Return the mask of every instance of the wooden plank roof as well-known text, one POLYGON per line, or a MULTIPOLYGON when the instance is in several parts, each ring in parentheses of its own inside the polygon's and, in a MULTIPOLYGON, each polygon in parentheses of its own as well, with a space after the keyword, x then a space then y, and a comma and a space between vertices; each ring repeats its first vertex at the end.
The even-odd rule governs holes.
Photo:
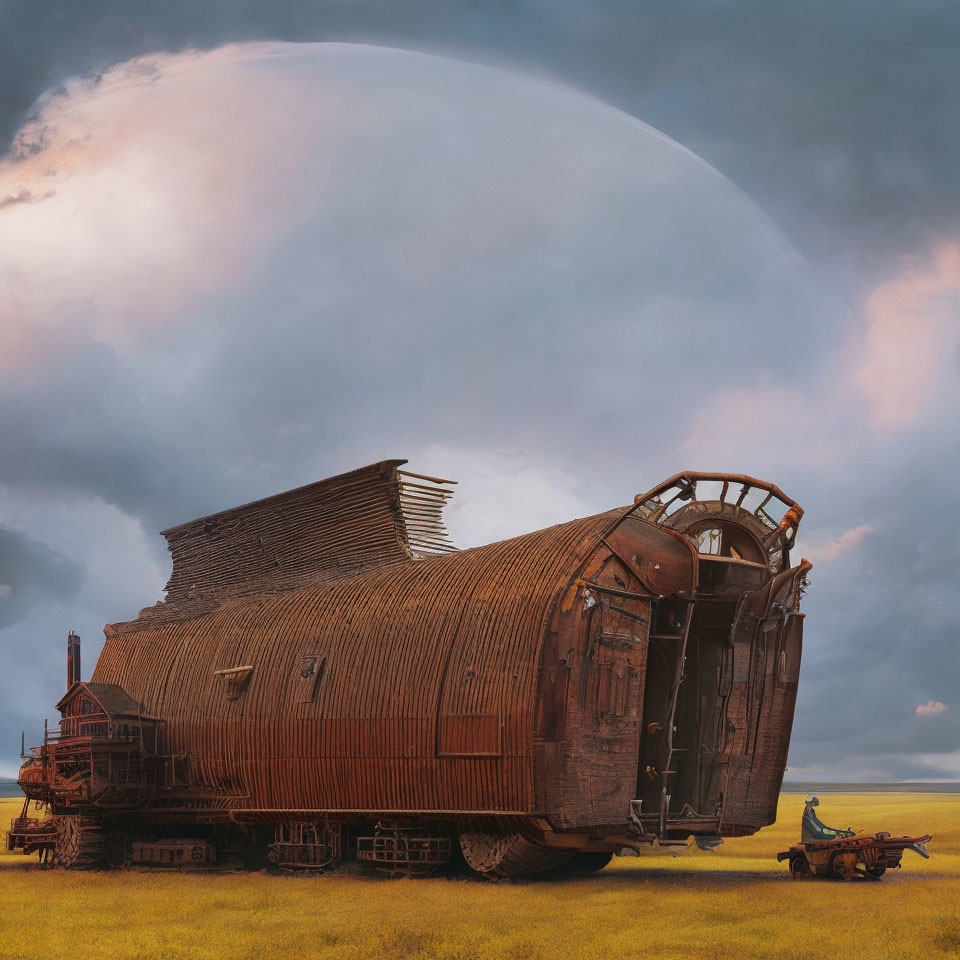
POLYGON ((82 692, 87 692, 101 707, 108 716, 115 717, 139 717, 143 719, 156 719, 149 716, 142 705, 132 697, 119 684, 107 683, 78 681, 72 685, 66 693, 56 705, 57 710, 82 692))
POLYGON ((164 619, 174 612, 181 616, 205 612, 232 597, 286 590, 364 570, 454 551, 442 521, 442 507, 452 494, 447 485, 454 482, 402 472, 398 468, 407 461, 394 458, 260 500, 212 514, 163 531, 174 562, 164 602, 142 612, 141 617, 164 619))

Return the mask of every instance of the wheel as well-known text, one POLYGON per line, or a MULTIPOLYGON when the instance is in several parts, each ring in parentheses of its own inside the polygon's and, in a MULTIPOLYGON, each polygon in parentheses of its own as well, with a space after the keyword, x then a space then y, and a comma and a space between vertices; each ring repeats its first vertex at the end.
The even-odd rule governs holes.
POLYGON ((53 866, 70 869, 87 869, 99 865, 103 859, 104 836, 98 818, 76 815, 55 816, 56 838, 53 857, 53 866))
POLYGON ((501 834, 473 832, 461 832, 460 845, 466 863, 475 871, 491 878, 517 878, 540 874, 573 858, 574 854, 570 851, 551 849, 534 843, 517 832, 505 832, 501 834))
POLYGON ((789 866, 791 877, 795 880, 811 880, 813 876, 809 863, 804 854, 798 854, 791 857, 789 861, 789 866))
POLYGON ((832 855, 828 868, 828 875, 833 878, 845 881, 851 880, 854 874, 858 858, 856 852, 846 852, 832 855))
POLYGON ((120 867, 127 863, 130 857, 130 838, 126 832, 114 826, 102 826, 102 851, 103 865, 115 868, 120 867))
POLYGON ((879 879, 883 876, 887 869, 885 865, 881 864, 867 869, 865 871, 868 876, 874 879, 879 879))

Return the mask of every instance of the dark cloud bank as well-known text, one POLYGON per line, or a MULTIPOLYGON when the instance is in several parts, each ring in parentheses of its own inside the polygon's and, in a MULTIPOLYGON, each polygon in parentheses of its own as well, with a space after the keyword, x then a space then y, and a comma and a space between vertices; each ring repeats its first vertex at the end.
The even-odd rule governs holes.
MULTIPOLYGON (((649 4, 632 11, 620 3, 140 3, 34 4, 0 4, 0 123, 8 143, 45 90, 143 53, 258 39, 363 41, 435 51, 538 73, 584 89, 650 123, 701 155, 758 201, 803 253, 832 294, 853 304, 907 256, 918 256, 950 236, 960 219, 960 128, 953 99, 960 86, 960 9, 952 4, 813 3, 789 9, 766 3, 649 4)), ((0 518, 0 639, 4 668, 22 678, 0 708, 2 760, 13 766, 20 725, 33 727, 56 699, 61 680, 60 636, 73 627, 94 642, 104 620, 123 619, 157 597, 166 567, 158 537, 142 541, 124 518, 135 518, 149 534, 170 523, 309 480, 382 456, 402 455, 432 436, 452 450, 458 437, 475 436, 560 463, 583 510, 610 506, 678 466, 706 467, 691 449, 675 453, 692 409, 659 411, 645 396, 641 423, 626 434, 592 430, 591 411, 604 407, 602 370, 580 420, 531 406, 512 416, 511 382, 526 377, 554 402, 569 388, 544 369, 510 365, 536 351, 512 348, 513 327, 488 327, 465 345, 452 334, 434 380, 405 383, 400 342, 375 339, 364 404, 343 403, 353 359, 328 348, 326 325, 295 332, 313 303, 279 302, 253 284, 196 318, 207 325, 205 383, 165 392, 136 364, 80 327, 49 339, 42 362, 0 383, 1 486, 7 491, 0 518), (74 536, 53 535, 58 517, 42 515, 44 497, 95 505, 74 536), (604 457, 622 471, 642 465, 651 475, 589 488, 604 457), (90 530, 145 559, 88 555, 90 530), (238 333, 216 311, 242 317, 238 333), (620 449, 646 443, 643 455, 620 449)), ((805 504, 812 533, 830 539, 862 523, 872 528, 862 547, 821 565, 808 601, 808 650, 791 764, 842 779, 847 771, 920 778, 960 772, 957 760, 928 763, 925 754, 947 756, 960 749, 960 659, 956 656, 960 595, 955 558, 960 526, 951 480, 960 466, 954 423, 947 407, 895 443, 873 448, 865 421, 822 421, 824 448, 834 439, 851 454, 841 463, 783 461, 775 453, 752 462, 805 504), (949 709, 938 716, 917 716, 914 707, 930 699, 944 700, 949 709)), ((815 391, 823 386, 825 358, 838 345, 831 312, 790 333, 760 326, 737 335, 756 352, 753 364, 815 391)), ((156 367, 172 370, 198 349, 189 331, 155 343, 156 367)), ((302 289, 296 273, 313 269, 279 248, 285 289, 302 289)), ((707 332, 706 346, 726 350, 730 337, 707 332)), ((787 421, 770 445, 777 448, 794 425, 787 421)), ((654 379, 654 386, 669 398, 669 378, 654 379)), ((320 316, 338 323, 335 301, 320 316)), ((444 470, 442 448, 430 469, 444 470)))

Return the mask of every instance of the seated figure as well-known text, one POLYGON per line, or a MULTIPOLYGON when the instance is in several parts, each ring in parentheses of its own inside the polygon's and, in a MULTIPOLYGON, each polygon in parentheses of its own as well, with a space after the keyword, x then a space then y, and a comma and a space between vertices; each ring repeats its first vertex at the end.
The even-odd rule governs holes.
POLYGON ((819 804, 819 799, 815 795, 806 799, 802 820, 801 843, 811 843, 828 841, 855 836, 851 829, 839 830, 827 826, 819 820, 814 810, 819 804))

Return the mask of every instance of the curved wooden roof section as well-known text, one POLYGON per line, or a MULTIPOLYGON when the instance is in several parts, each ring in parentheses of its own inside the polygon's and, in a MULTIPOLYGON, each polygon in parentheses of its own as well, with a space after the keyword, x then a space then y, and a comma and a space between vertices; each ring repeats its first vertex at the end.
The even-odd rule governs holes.
POLYGON ((320 576, 307 585, 224 598, 203 613, 157 618, 148 610, 142 619, 110 629, 93 678, 118 684, 163 719, 164 751, 184 758, 184 775, 235 807, 247 809, 383 810, 523 812, 532 804, 533 731, 540 654, 554 604, 619 511, 571 522, 490 545, 425 559, 374 563, 351 575, 320 576), (231 698, 228 669, 249 666, 243 691, 231 698), (324 676, 313 694, 303 670, 321 668, 324 676))

